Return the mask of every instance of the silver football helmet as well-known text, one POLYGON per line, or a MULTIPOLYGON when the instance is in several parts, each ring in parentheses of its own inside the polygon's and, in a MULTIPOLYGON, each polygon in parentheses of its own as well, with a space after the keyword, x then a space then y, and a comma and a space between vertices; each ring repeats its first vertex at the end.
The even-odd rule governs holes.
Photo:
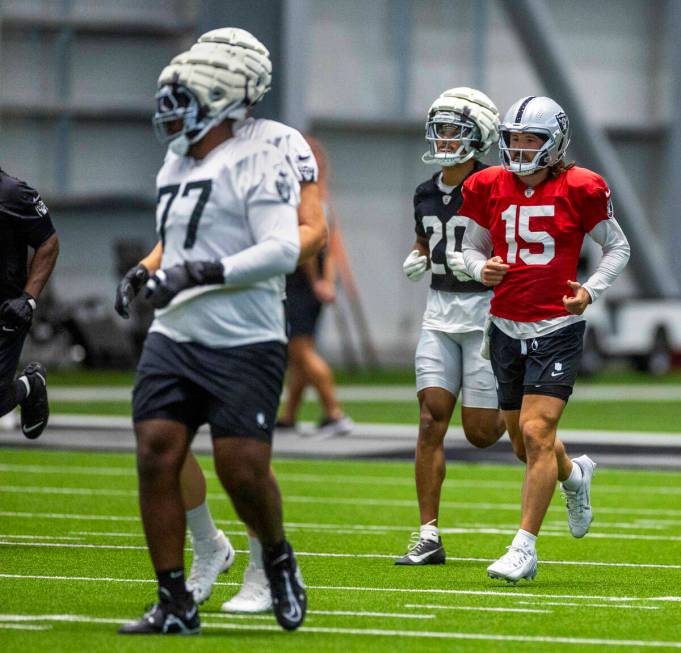
POLYGON ((445 167, 463 163, 474 157, 481 158, 498 138, 499 112, 489 97, 480 91, 466 87, 456 87, 443 92, 433 103, 429 110, 426 123, 425 137, 430 150, 422 155, 422 162, 429 164, 435 164, 445 167))
POLYGON ((501 164, 507 170, 521 176, 529 175, 541 169, 555 165, 563 159, 570 141, 570 127, 567 115, 555 101, 547 97, 526 96, 520 99, 509 108, 500 127, 499 147, 501 164), (511 147, 511 133, 533 133, 545 141, 539 150, 511 147), (531 160, 525 160, 525 153, 533 153, 531 160))
POLYGON ((271 85, 271 64, 268 50, 252 34, 237 28, 223 28, 205 33, 191 49, 176 56, 162 72, 158 81, 157 108, 153 121, 157 136, 162 143, 170 143, 171 150, 183 156, 192 144, 197 142, 212 128, 226 119, 243 119, 249 107, 260 101, 271 85), (178 119, 182 125, 177 129, 178 119))

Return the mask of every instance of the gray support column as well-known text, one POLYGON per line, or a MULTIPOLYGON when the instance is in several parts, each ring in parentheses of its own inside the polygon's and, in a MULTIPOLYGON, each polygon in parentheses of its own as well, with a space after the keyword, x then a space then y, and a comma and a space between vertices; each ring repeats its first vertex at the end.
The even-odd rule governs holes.
POLYGON ((478 89, 487 93, 486 85, 487 83, 487 64, 489 16, 489 0, 477 0, 474 4, 473 10, 474 14, 473 19, 473 32, 472 36, 473 40, 472 54, 473 86, 478 89))
MULTIPOLYGON (((666 32, 668 46, 669 68, 671 79, 670 99, 671 107, 668 113, 668 131, 666 159, 664 169, 664 204, 663 237, 666 244, 669 260, 677 260, 681 249, 681 122, 678 118, 678 112, 681 107, 681 2, 677 0, 668 0, 666 8, 667 27, 666 32)), ((677 282, 681 285, 681 268, 678 264, 669 269, 675 274, 677 282)))
POLYGON ((635 280, 643 294, 653 297, 675 296, 680 293, 680 285, 670 271, 672 267, 666 251, 648 224, 644 210, 613 147, 602 130, 592 123, 585 104, 570 79, 564 63, 565 59, 554 35, 558 30, 545 3, 541 0, 514 0, 501 2, 539 75, 549 92, 567 112, 573 125, 573 141, 582 160, 590 167, 603 174, 612 188, 616 214, 631 243, 632 253, 630 265, 633 269, 635 280))
POLYGON ((309 38, 310 29, 309 24, 309 0, 284 0, 283 7, 283 29, 281 67, 280 77, 282 101, 282 121, 302 132, 308 131, 309 125, 309 118, 307 110, 306 86, 309 76, 308 63, 310 47, 309 38))
POLYGON ((395 107, 399 116, 404 119, 408 118, 409 95, 411 86, 411 70, 412 66, 411 45, 412 27, 411 0, 393 0, 390 4, 389 21, 386 28, 390 30, 391 44, 397 68, 396 75, 396 103, 395 107))
POLYGON ((198 22, 199 34, 209 30, 221 27, 237 27, 248 30, 264 44, 270 52, 273 68, 272 88, 254 110, 255 115, 278 120, 282 120, 282 91, 284 82, 282 60, 282 0, 201 0, 199 20, 198 22))

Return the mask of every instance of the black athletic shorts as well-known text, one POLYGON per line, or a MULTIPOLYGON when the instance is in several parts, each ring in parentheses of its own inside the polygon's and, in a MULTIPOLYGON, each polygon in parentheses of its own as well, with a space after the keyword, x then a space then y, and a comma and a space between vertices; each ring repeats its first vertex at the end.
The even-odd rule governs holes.
POLYGON ((491 362, 496 382, 500 408, 504 410, 517 410, 521 407, 523 395, 532 394, 552 396, 567 401, 571 394, 577 377, 583 344, 583 339, 586 323, 582 321, 565 327, 546 336, 522 340, 509 337, 493 324, 490 331, 490 342, 491 362))
POLYGON ((133 396, 133 418, 135 422, 151 419, 168 419, 186 424, 193 434, 203 423, 209 423, 212 437, 248 437, 270 443, 278 409, 286 365, 286 346, 276 341, 259 343, 230 348, 211 348, 195 343, 178 343, 159 333, 150 333, 146 339, 138 366, 133 396))
POLYGON ((286 315, 288 323, 288 330, 289 338, 293 338, 299 336, 315 336, 316 328, 321 313, 322 303, 318 300, 309 284, 305 285, 295 285, 287 284, 286 315))
POLYGON ((14 332, 5 332, 0 325, 0 389, 10 385, 14 379, 20 359, 22 348, 29 330, 28 326, 14 332))

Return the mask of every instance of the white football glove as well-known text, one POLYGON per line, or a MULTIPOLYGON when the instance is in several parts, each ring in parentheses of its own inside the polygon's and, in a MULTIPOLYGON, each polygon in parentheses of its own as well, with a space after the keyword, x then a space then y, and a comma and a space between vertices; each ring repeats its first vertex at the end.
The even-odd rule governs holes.
POLYGON ((464 262, 463 254, 464 253, 450 250, 446 250, 446 260, 448 268, 452 271, 453 275, 460 281, 469 281, 473 278, 469 275, 464 262))
POLYGON ((403 263, 403 271, 410 280, 415 282, 421 279, 425 273, 428 267, 428 257, 420 254, 419 250, 412 250, 403 263))

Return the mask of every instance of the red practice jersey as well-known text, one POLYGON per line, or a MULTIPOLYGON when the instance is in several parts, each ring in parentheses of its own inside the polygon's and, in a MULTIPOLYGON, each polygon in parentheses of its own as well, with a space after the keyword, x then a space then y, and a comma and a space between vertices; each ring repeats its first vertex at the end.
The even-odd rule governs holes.
POLYGON ((600 221, 610 219, 612 212, 609 187, 599 175, 585 168, 575 167, 530 189, 513 174, 496 165, 472 175, 462 184, 463 203, 458 214, 472 219, 491 233, 494 255, 502 258, 510 267, 501 283, 495 287, 491 307, 491 315, 520 322, 531 322, 568 315, 561 298, 572 293, 566 281, 576 280, 578 260, 585 234, 591 231, 600 221))

